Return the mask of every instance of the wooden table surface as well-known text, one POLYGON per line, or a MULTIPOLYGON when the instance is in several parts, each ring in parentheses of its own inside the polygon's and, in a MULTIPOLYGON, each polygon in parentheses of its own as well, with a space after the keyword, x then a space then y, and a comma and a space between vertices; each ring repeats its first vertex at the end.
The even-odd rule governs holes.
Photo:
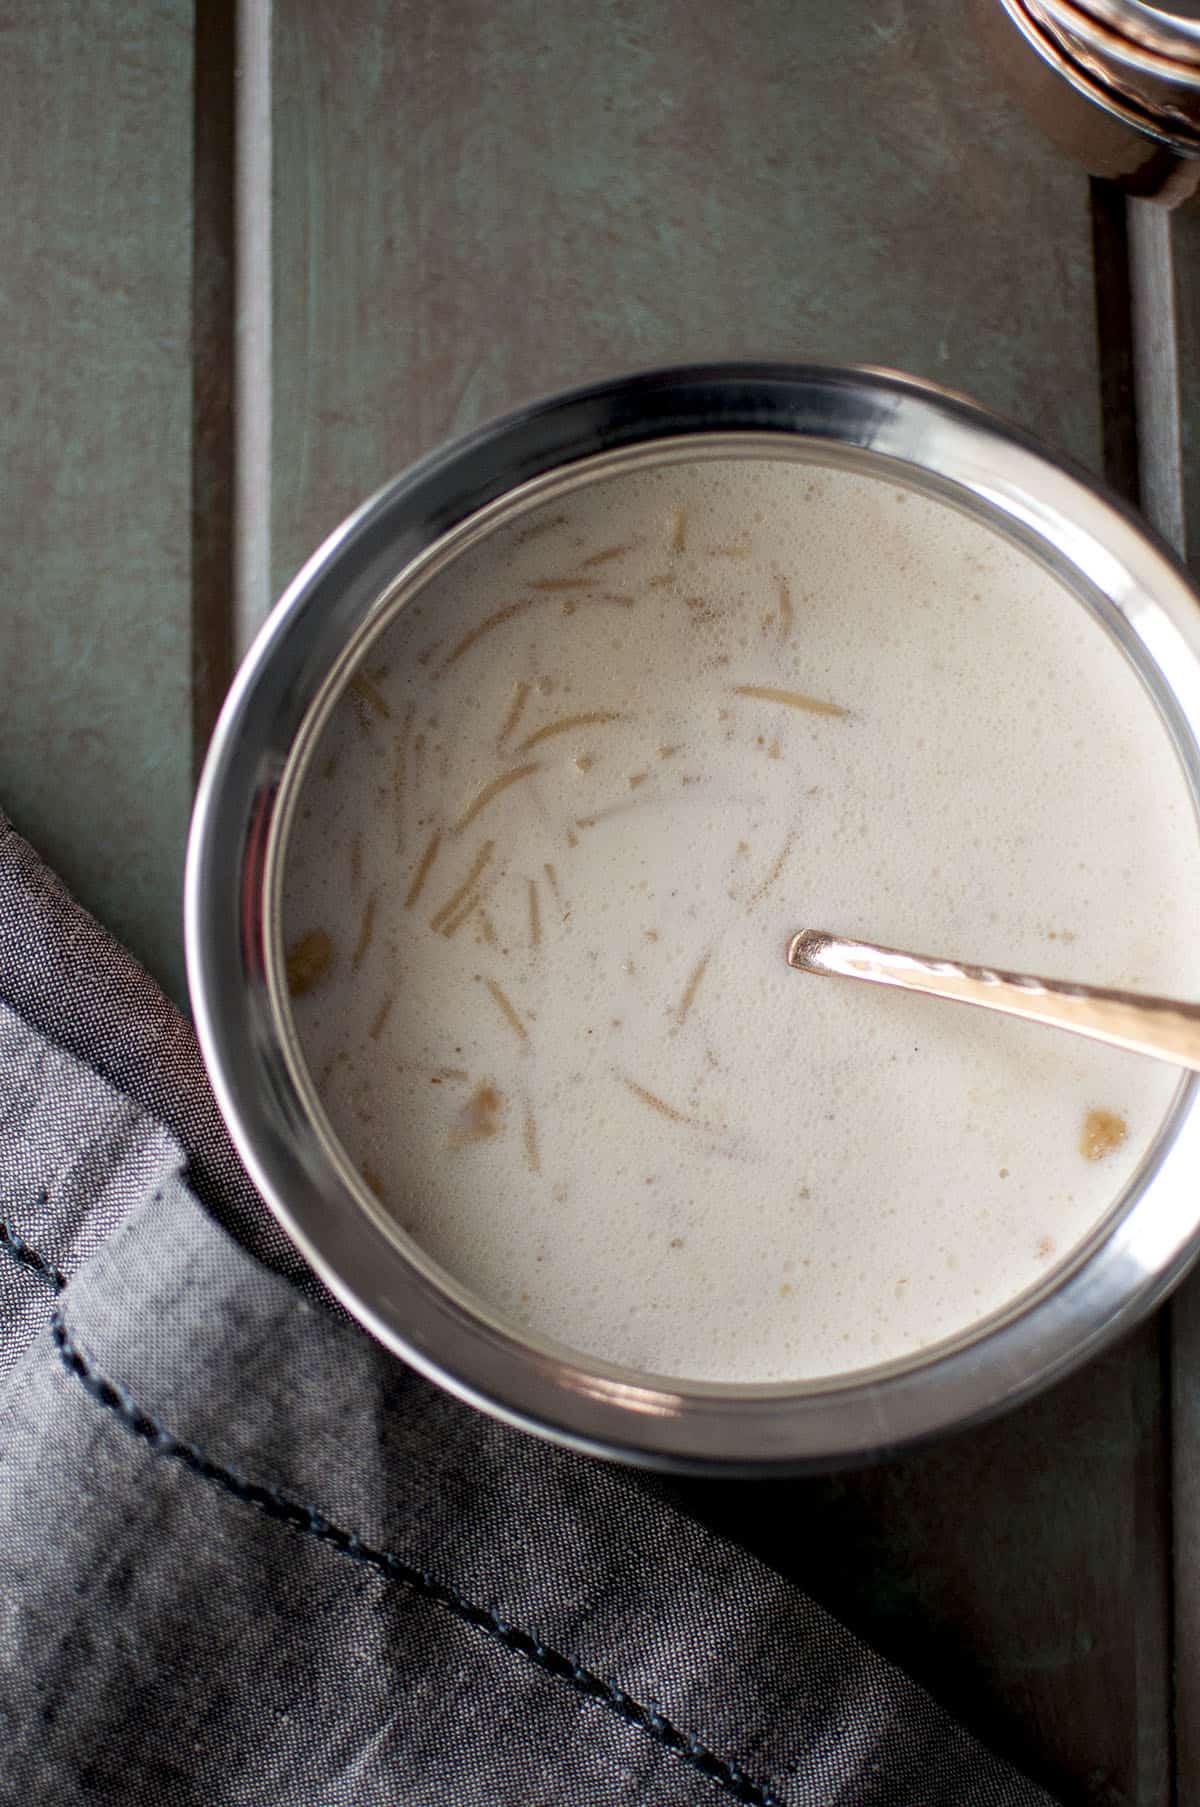
MULTIPOLYGON (((341 515, 416 454, 533 393, 647 363, 739 355, 883 362, 963 388, 1126 490, 1170 530, 1184 520, 1200 544, 1200 300, 1184 278, 1200 268, 1200 227, 1097 185, 1040 139, 1001 89, 959 0, 745 0, 728 9, 675 0, 343 0, 336 8, 295 0, 158 0, 16 1, 0 29, 0 163, 9 174, 0 227, 0 379, 7 404, 0 430, 0 804, 181 1002, 180 870, 194 770, 234 660, 279 587, 341 515)), ((675 1487, 688 1508, 747 1542, 920 1678, 974 1729, 1069 1801, 1161 1807, 1200 1799, 1200 1288, 1195 1281, 1134 1337, 1064 1385, 994 1425, 865 1472, 816 1481, 675 1487)))

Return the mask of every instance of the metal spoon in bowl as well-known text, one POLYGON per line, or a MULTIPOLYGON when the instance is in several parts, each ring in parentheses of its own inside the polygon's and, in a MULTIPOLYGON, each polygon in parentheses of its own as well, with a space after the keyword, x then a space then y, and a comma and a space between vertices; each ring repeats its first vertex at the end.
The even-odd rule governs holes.
POLYGON ((804 929, 793 937, 786 952, 789 965, 802 972, 860 979, 969 1004, 1032 1020, 1200 1071, 1200 1005, 1175 1000, 990 969, 843 938, 822 930, 804 929))

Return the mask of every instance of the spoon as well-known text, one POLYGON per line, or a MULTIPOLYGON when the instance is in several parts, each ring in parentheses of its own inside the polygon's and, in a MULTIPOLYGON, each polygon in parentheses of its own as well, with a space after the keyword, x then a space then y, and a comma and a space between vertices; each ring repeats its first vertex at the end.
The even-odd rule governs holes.
POLYGON ((1200 1005, 987 968, 843 938, 822 930, 804 929, 793 937, 787 949, 787 963, 798 971, 858 979, 966 1003, 1069 1030, 1093 1039, 1200 1071, 1200 1005))

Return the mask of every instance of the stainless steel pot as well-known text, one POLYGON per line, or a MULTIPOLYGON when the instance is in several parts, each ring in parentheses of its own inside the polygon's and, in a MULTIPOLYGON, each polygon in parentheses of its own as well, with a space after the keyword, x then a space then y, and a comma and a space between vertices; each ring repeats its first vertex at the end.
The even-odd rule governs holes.
POLYGON ((803 366, 714 366, 643 374, 539 402, 434 454, 379 492, 326 541, 288 588, 246 660, 221 715, 196 802, 186 877, 186 949, 196 1023, 218 1100, 248 1169, 281 1223, 328 1286, 379 1340, 456 1394, 518 1424, 580 1447, 670 1468, 757 1470, 839 1465, 990 1415, 1078 1365, 1146 1313, 1183 1271, 1200 1244, 1200 1079, 1184 1079, 1150 1154, 1094 1235, 1038 1288, 965 1335, 885 1367, 811 1385, 740 1386, 680 1383, 618 1369, 527 1337, 471 1297, 384 1218, 325 1128, 294 1044, 282 977, 278 901, 283 846, 304 748, 366 646, 426 576, 498 522, 614 466, 700 456, 786 456, 879 475, 977 515, 1055 572, 1104 625, 1136 668, 1169 730, 1195 799, 1200 799, 1200 608, 1184 572, 1120 503, 960 397, 888 372, 803 366))
POLYGON ((1025 10, 1060 63, 1062 76, 1127 124, 1150 135, 1184 155, 1200 155, 1200 20, 1134 0, 1024 0, 1025 10))
POLYGON ((997 0, 1014 31, 1006 43, 988 31, 1002 71, 1035 120, 1053 141, 1097 174, 1116 180, 1136 194, 1174 205, 1191 197, 1200 178, 1200 8, 1191 0, 1151 5, 1144 0, 997 0))

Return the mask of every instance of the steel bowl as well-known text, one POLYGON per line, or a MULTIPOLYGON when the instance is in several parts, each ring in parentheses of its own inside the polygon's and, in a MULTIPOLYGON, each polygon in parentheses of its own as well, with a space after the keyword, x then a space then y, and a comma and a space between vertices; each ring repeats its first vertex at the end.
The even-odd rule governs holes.
POLYGON ((194 1016, 214 1089, 233 1137, 268 1206, 328 1287, 383 1344, 457 1395, 516 1424, 579 1448, 673 1469, 755 1472, 849 1464, 995 1413, 1079 1365, 1143 1316, 1181 1275, 1200 1244, 1200 1078, 1184 1078, 1147 1157, 1093 1234, 1038 1286, 966 1333, 888 1365, 810 1384, 694 1384, 622 1369, 534 1338, 471 1295, 389 1222, 329 1131, 295 1045, 282 971, 279 884, 288 825, 308 747, 365 648, 427 576, 498 523, 610 470, 691 457, 787 457, 879 476, 975 515, 1055 573, 1124 651, 1169 730, 1195 804, 1200 797, 1200 609, 1186 574, 1132 513, 1095 483, 956 394, 887 371, 814 366, 718 365, 644 373, 540 401, 429 456, 378 493, 331 535, 287 588, 240 670, 215 732, 196 801, 186 870, 186 948, 194 1016))
MULTIPOLYGON (((1200 20, 1134 0, 998 0, 1013 26, 1056 77, 1124 130, 1131 145, 1156 146, 1186 160, 1200 157, 1200 20)), ((1052 136, 1065 133, 1069 145, 1090 163, 1094 148, 1088 130, 1067 119, 1052 136)), ((1113 174, 1104 153, 1095 173, 1113 174)), ((1183 185, 1165 183, 1167 200, 1183 185)))

